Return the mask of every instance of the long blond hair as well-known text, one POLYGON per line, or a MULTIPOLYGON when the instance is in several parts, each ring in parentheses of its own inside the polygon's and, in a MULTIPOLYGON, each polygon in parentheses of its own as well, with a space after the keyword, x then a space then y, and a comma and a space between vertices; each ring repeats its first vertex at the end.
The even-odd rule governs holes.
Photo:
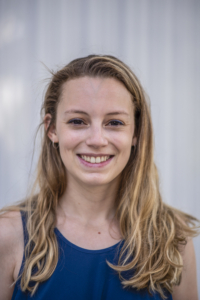
MULTIPOLYGON (((49 127, 56 122, 57 106, 59 102, 63 84, 68 80, 85 76, 95 77, 114 78, 123 84, 131 94, 134 108, 137 144, 131 152, 129 160, 123 171, 116 201, 116 217, 119 222, 124 243, 120 253, 119 262, 117 266, 108 262, 109 266, 119 272, 123 285, 139 289, 148 288, 150 292, 157 292, 165 299, 164 290, 172 292, 173 286, 180 283, 183 263, 178 245, 187 243, 187 238, 197 235, 196 219, 170 207, 163 203, 159 190, 159 180, 153 156, 153 135, 151 118, 144 91, 138 79, 128 66, 113 56, 105 56, 91 55, 86 57, 74 60, 57 72, 53 73, 45 95, 42 110, 42 116, 50 113, 52 117, 49 127), (133 270, 132 276, 128 279, 123 278, 122 271, 133 270)), ((47 280, 55 270, 58 260, 58 248, 56 236, 54 232, 56 217, 56 210, 59 199, 65 191, 67 182, 65 167, 61 159, 58 147, 54 147, 48 137, 48 130, 44 131, 42 149, 38 165, 38 172, 34 187, 39 187, 39 193, 34 194, 34 190, 28 199, 17 206, 13 206, 3 210, 26 210, 28 217, 27 226, 29 238, 25 251, 25 263, 21 277, 21 287, 23 291, 27 290, 34 293, 40 282, 47 280), (32 272, 36 266, 37 272, 32 272), (35 285, 30 285, 31 281, 35 285)))

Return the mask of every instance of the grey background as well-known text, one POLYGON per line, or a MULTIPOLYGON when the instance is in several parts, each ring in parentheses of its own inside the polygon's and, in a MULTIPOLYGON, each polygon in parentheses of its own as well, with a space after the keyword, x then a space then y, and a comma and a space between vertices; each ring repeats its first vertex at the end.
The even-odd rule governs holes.
MULTIPOLYGON (((90 54, 110 54, 116 56, 128 64, 140 79, 151 100, 151 106, 155 136, 155 159, 160 173, 161 187, 164 201, 199 218, 200 214, 200 203, 199 199, 200 191, 200 90, 200 0, 83 0, 17 0, 0 0, 0 207, 21 199, 25 196, 34 176, 34 171, 39 147, 37 143, 35 154, 32 160, 34 135, 40 120, 39 111, 46 84, 45 79, 50 76, 43 63, 49 68, 54 70, 66 64, 72 59, 90 54)), ((200 237, 194 239, 197 259, 198 279, 200 291, 200 237)))

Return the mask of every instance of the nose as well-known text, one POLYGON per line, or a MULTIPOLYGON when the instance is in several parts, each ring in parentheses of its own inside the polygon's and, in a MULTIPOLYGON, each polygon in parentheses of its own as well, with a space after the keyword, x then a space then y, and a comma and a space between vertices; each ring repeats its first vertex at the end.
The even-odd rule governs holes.
POLYGON ((88 135, 86 139, 86 144, 91 147, 98 148, 103 147, 107 145, 108 145, 108 141, 105 135, 104 129, 103 129, 99 123, 99 125, 95 124, 97 125, 91 125, 91 126, 88 131, 88 135))

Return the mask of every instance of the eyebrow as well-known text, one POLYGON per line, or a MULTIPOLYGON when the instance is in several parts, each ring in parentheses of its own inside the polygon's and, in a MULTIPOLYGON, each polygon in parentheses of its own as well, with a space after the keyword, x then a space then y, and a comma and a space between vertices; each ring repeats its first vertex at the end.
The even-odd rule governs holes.
MULTIPOLYGON (((76 113, 88 115, 89 114, 85 112, 80 110, 68 110, 67 112, 66 110, 64 114, 69 114, 76 113)), ((118 114, 130 115, 124 111, 115 111, 113 112, 108 113, 105 115, 120 115, 118 114)))

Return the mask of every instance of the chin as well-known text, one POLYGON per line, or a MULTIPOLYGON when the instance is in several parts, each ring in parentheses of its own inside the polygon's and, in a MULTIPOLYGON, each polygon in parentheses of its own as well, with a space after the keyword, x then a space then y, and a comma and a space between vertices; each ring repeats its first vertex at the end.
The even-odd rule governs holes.
POLYGON ((84 183, 85 184, 91 187, 100 186, 105 185, 110 183, 104 180, 85 180, 84 183))
POLYGON ((92 177, 92 176, 88 178, 86 177, 82 180, 81 181, 85 184, 92 187, 97 186, 106 185, 112 182, 114 180, 112 179, 110 180, 105 178, 105 176, 100 176, 92 177))

